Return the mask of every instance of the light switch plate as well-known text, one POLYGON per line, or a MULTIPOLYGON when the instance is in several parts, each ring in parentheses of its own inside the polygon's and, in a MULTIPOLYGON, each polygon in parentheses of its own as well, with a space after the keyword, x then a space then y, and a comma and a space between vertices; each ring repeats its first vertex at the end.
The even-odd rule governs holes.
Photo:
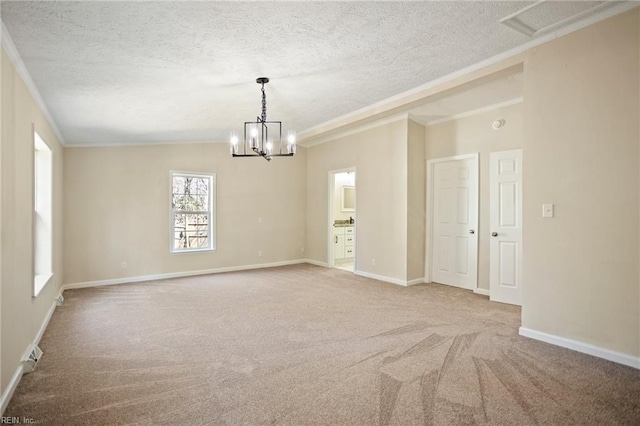
POLYGON ((553 218, 554 216, 554 204, 552 203, 546 203, 542 205, 542 217, 545 218, 553 218))

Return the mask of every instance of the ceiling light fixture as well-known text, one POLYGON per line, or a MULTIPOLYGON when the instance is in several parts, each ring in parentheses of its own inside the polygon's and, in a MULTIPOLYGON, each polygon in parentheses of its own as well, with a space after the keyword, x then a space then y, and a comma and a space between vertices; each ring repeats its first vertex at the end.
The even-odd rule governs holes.
POLYGON ((269 161, 276 156, 293 156, 296 151, 296 134, 295 130, 289 130, 287 135, 286 146, 286 151, 283 151, 282 134, 282 123, 279 121, 267 121, 266 112, 266 98, 264 85, 269 82, 269 78, 265 77, 256 78, 256 83, 261 84, 262 98, 262 105, 261 116, 256 118, 255 122, 245 122, 242 148, 239 147, 239 134, 235 131, 230 132, 230 151, 233 157, 262 157, 269 161), (273 150, 277 145, 278 151, 273 150))

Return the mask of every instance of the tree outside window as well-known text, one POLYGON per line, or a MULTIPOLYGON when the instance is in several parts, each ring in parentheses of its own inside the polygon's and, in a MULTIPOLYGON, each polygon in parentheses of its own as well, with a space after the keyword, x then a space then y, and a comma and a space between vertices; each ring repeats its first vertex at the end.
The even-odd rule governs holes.
POLYGON ((214 206, 215 174, 203 174, 172 172, 172 224, 171 237, 172 241, 171 252, 181 252, 211 250, 215 249, 214 238, 213 214, 214 206))

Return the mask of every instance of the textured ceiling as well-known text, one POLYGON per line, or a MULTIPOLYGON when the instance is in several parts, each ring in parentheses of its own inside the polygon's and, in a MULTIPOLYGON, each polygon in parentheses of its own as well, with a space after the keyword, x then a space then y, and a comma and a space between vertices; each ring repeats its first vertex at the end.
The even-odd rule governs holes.
POLYGON ((531 39, 499 23, 500 19, 534 2, 122 2, 58 2, 2 1, 1 17, 37 88, 68 145, 174 141, 227 140, 229 130, 240 130, 242 124, 260 113, 260 92, 255 77, 269 76, 272 82, 267 85, 268 118, 283 121, 283 128, 306 129, 416 87, 527 42, 531 39))

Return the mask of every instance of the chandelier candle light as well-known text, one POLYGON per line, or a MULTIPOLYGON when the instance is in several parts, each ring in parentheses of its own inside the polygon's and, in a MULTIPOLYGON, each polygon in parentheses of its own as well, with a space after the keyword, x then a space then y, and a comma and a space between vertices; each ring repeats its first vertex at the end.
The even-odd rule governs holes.
POLYGON ((262 105, 261 116, 256 118, 256 122, 244 122, 244 134, 242 148, 239 147, 239 138, 238 133, 234 131, 230 132, 230 151, 233 157, 262 157, 269 161, 275 156, 293 156, 296 151, 296 134, 295 130, 289 130, 287 135, 286 146, 286 150, 283 151, 282 130, 282 123, 279 121, 267 121, 266 112, 266 98, 264 85, 269 82, 269 78, 265 77, 256 78, 256 83, 261 84, 262 98, 262 105), (273 150, 277 145, 278 151, 273 150))

